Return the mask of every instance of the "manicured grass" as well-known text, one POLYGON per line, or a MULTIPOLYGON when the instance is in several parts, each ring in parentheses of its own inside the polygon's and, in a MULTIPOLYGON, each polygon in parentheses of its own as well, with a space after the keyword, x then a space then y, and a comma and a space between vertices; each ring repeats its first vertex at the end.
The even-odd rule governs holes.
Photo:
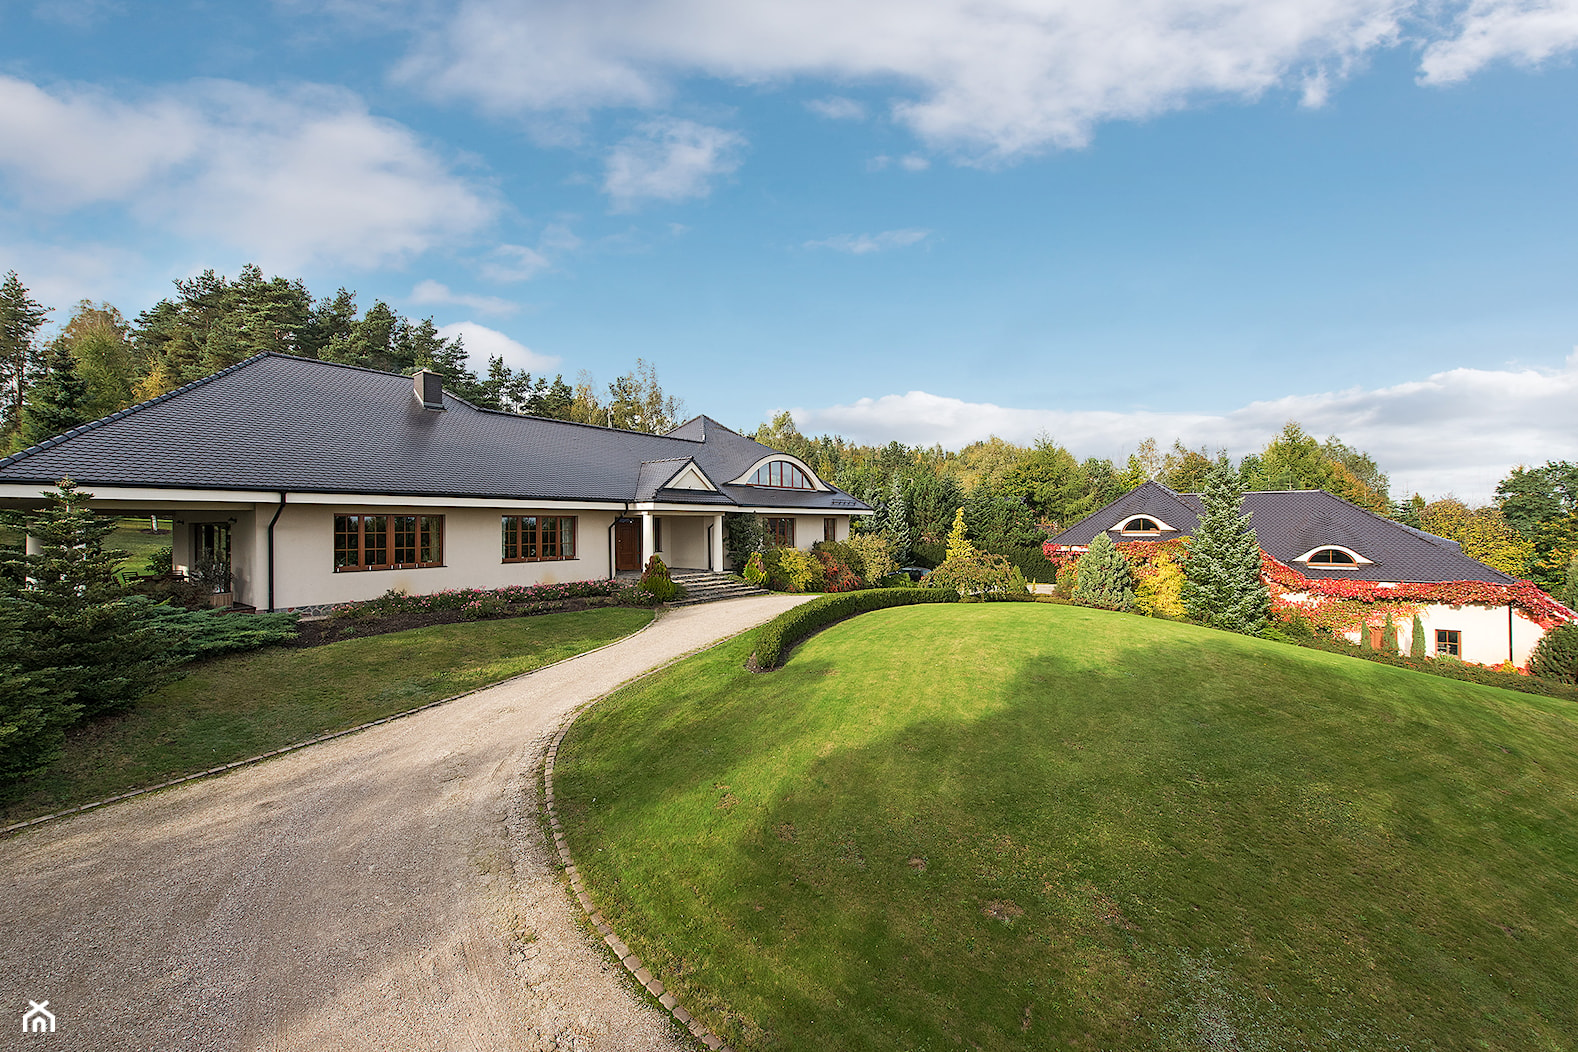
POLYGON ((29 783, 26 793, 0 812, 1 825, 262 753, 321 734, 355 725, 519 675, 618 639, 648 624, 653 614, 645 609, 609 608, 588 611, 439 626, 339 642, 306 649, 270 648, 193 665, 185 677, 141 699, 132 711, 83 726, 70 733, 63 756, 29 783))
POLYGON ((1188 626, 1043 603, 883 609, 809 639, 781 671, 755 676, 740 670, 752 642, 745 636, 626 689, 580 716, 559 754, 555 789, 576 861, 617 931, 691 1010, 739 1049, 872 1049, 1573 1049, 1578 1041, 1578 707, 1555 701, 1188 626))

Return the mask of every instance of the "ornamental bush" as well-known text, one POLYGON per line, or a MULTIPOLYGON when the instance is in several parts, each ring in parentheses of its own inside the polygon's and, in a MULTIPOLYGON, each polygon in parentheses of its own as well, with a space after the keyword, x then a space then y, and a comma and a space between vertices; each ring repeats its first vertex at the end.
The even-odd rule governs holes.
POLYGON ((1381 648, 1384 653, 1396 657, 1400 652, 1397 628, 1391 615, 1387 614, 1384 623, 1381 648))
POLYGON ((1528 668, 1531 675, 1561 683, 1578 684, 1578 623, 1566 623, 1548 631, 1536 646, 1530 656, 1528 668))
POLYGON ((654 554, 650 558, 641 579, 640 587, 655 597, 656 601, 662 603, 670 602, 682 598, 685 593, 683 588, 672 581, 667 567, 658 555, 654 554))
POLYGON ((776 566, 776 572, 772 573, 774 589, 797 593, 820 591, 825 587, 825 576, 821 562, 810 553, 796 548, 780 548, 770 551, 769 557, 776 566))
POLYGON ((970 554, 948 559, 921 579, 921 589, 941 589, 951 591, 962 597, 988 601, 1023 601, 1031 599, 1024 576, 1005 557, 973 550, 970 554))
POLYGON ((850 561, 851 555, 844 546, 835 542, 819 542, 814 548, 813 554, 822 567, 824 582, 822 590, 833 593, 855 591, 864 587, 865 583, 851 565, 850 561))
POLYGON ((1163 553, 1152 560, 1148 573, 1139 576, 1135 589, 1135 609, 1147 616, 1178 620, 1186 616, 1182 600, 1182 588, 1184 581, 1184 572, 1178 559, 1171 554, 1163 553))
POLYGON ((1133 576, 1128 561, 1107 533, 1101 532, 1094 537, 1086 553, 1080 560, 1081 567, 1078 584, 1073 591, 1072 599, 1081 605, 1126 612, 1134 608, 1133 576))
POLYGON ((821 629, 860 613, 888 607, 929 603, 957 602, 959 597, 955 592, 936 589, 884 588, 822 597, 802 604, 777 616, 757 630, 754 646, 746 667, 753 672, 765 672, 780 666, 793 646, 821 629))
POLYGON ((898 570, 891 545, 887 538, 878 533, 865 533, 852 536, 845 546, 854 560, 852 567, 869 586, 874 586, 884 578, 898 570))
POLYGON ((1424 660, 1427 656, 1425 633, 1421 616, 1417 611, 1413 615, 1411 629, 1409 657, 1415 660, 1424 660))
POLYGON ((752 552, 744 567, 741 576, 748 582, 757 587, 767 587, 769 583, 769 577, 763 561, 763 556, 760 551, 752 552))
POLYGON ((1071 598, 1074 590, 1078 585, 1078 561, 1071 561, 1060 567, 1057 572, 1054 594, 1058 598, 1067 600, 1071 598))

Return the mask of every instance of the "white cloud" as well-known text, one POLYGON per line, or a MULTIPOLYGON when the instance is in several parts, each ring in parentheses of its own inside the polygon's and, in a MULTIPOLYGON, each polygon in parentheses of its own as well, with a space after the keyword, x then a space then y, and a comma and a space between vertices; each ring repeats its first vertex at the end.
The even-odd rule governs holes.
POLYGON ((848 234, 836 235, 825 239, 809 241, 803 245, 807 248, 823 248, 858 255, 915 245, 927 238, 931 232, 923 229, 898 229, 881 232, 873 235, 867 234, 854 235, 848 234))
POLYGON ((646 122, 637 133, 615 146, 607 158, 604 187, 619 209, 628 209, 642 199, 675 201, 709 195, 713 178, 731 173, 738 168, 745 139, 735 132, 682 119, 664 118, 646 122))
POLYGON ((836 120, 862 120, 867 116, 865 106, 859 102, 842 96, 831 96, 807 101, 805 106, 813 112, 825 118, 836 120))
POLYGON ((1578 0, 1472 0, 1457 18, 1457 37, 1432 43, 1426 50, 1421 62, 1422 81, 1440 85, 1463 80, 1492 62, 1504 59, 1531 65, 1578 48, 1578 0))
POLYGON ((1394 493, 1455 494, 1467 500, 1488 501, 1498 480, 1514 465, 1578 458, 1578 432, 1574 431, 1572 408, 1578 401, 1578 353, 1576 349, 1558 369, 1456 369, 1392 387, 1299 395, 1253 403, 1223 415, 1180 412, 1018 409, 913 391, 818 409, 791 409, 797 424, 805 433, 835 432, 859 441, 882 443, 892 440, 953 448, 994 435, 1025 444, 1044 431, 1079 456, 1126 457, 1143 437, 1155 437, 1166 446, 1176 437, 1192 448, 1226 449, 1234 457, 1259 450, 1289 420, 1298 420, 1310 434, 1333 435, 1372 454, 1391 477, 1394 493))
POLYGON ((899 160, 899 165, 907 171, 916 172, 926 170, 930 165, 930 161, 923 156, 916 154, 909 154, 899 160))
POLYGON ((48 91, 23 80, 0 75, 0 173, 16 198, 38 211, 66 212, 93 205, 119 205, 153 230, 171 230, 206 242, 215 240, 273 269, 293 269, 310 260, 369 265, 401 260, 477 230, 498 208, 490 190, 457 176, 405 126, 371 115, 355 94, 318 86, 271 92, 227 81, 197 81, 124 102, 94 88, 68 87, 48 91))
POLYGON ((490 357, 500 357, 508 367, 540 373, 553 369, 561 360, 557 357, 538 353, 499 331, 468 320, 439 327, 436 333, 445 340, 461 337, 472 369, 485 370, 490 357))
POLYGON ((526 246, 505 244, 495 248, 491 258, 482 262, 479 268, 483 276, 491 281, 502 283, 513 283, 529 280, 549 268, 551 264, 546 256, 538 250, 526 246))
POLYGON ((455 292, 445 285, 429 279, 421 281, 413 289, 409 299, 413 304, 426 305, 440 304, 465 306, 483 313, 503 315, 513 314, 519 310, 519 303, 498 297, 460 293, 455 292))
MULTIPOLYGON (((892 114, 928 142, 979 160, 1003 160, 1050 147, 1083 146, 1099 121, 1143 118, 1223 96, 1250 100, 1275 88, 1299 89, 1312 104, 1362 56, 1400 40, 1402 22, 1422 0, 932 0, 799 0, 612 0, 592 5, 567 1, 464 0, 449 19, 421 24, 397 76, 442 98, 470 100, 496 112, 576 112, 607 106, 653 108, 668 104, 682 80, 700 75, 748 85, 812 77, 880 86, 897 97, 892 114)), ((833 110, 853 111, 823 99, 833 110)))

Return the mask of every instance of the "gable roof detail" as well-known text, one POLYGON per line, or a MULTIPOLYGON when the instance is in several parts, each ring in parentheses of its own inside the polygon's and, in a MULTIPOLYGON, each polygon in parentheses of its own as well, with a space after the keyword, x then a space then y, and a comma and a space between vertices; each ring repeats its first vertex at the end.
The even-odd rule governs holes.
MULTIPOLYGON (((1283 564, 1294 564, 1299 556, 1321 547, 1334 546, 1349 549, 1370 562, 1357 566, 1332 569, 1298 563, 1300 573, 1313 580, 1333 579, 1425 583, 1468 580, 1510 585, 1514 578, 1466 556, 1457 543, 1394 522, 1322 490, 1287 491, 1252 491, 1244 494, 1242 510, 1249 513, 1258 544, 1265 553, 1283 564)), ((1174 532, 1157 535, 1159 541, 1194 533, 1204 509, 1199 494, 1180 494, 1150 480, 1056 536, 1052 544, 1086 547, 1099 531, 1114 531, 1117 525, 1134 514, 1150 514, 1176 527, 1174 532), (1172 508, 1181 513, 1176 519, 1168 513, 1172 508)), ((1114 540, 1125 539, 1113 532, 1114 540)))
POLYGON ((870 508, 839 490, 766 495, 746 487, 717 486, 773 450, 700 416, 665 437, 481 409, 445 391, 443 414, 424 410, 412 396, 411 377, 279 354, 260 354, 201 380, 0 460, 0 483, 53 483, 66 474, 85 486, 121 486, 622 502, 651 499, 690 464, 714 489, 664 489, 663 502, 866 512, 870 508))

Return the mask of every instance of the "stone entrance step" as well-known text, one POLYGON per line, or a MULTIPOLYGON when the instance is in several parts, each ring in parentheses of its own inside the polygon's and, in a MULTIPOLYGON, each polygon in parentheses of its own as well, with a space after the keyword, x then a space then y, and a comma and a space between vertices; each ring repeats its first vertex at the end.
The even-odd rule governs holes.
POLYGON ((670 573, 671 579, 685 589, 685 597, 670 604, 676 606, 691 605, 741 597, 769 594, 764 590, 754 586, 735 575, 702 570, 672 569, 670 573))

